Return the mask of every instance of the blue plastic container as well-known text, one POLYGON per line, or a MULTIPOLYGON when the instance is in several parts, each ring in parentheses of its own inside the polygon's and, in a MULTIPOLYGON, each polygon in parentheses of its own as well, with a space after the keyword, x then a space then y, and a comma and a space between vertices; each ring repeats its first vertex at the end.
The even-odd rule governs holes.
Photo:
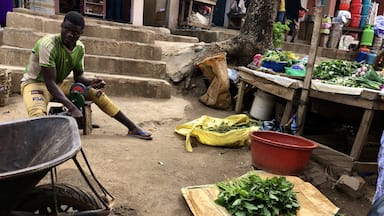
POLYGON ((373 65, 377 55, 376 54, 374 51, 371 51, 371 52, 367 54, 367 56, 366 63, 372 65, 373 65))
POLYGON ((364 5, 372 3, 371 2, 371 0, 362 0, 362 4, 364 5))
POLYGON ((367 22, 366 23, 367 17, 369 15, 361 15, 360 24, 359 23, 359 28, 362 29, 364 28, 367 22))
POLYGON ((368 53, 366 52, 364 52, 360 51, 356 60, 358 62, 366 61, 368 53))
POLYGON ((263 61, 262 64, 263 67, 271 69, 275 72, 284 72, 285 66, 287 66, 287 62, 283 62, 267 61, 263 61))
POLYGON ((361 15, 368 15, 369 12, 371 8, 371 4, 365 4, 367 5, 363 5, 362 8, 361 15))

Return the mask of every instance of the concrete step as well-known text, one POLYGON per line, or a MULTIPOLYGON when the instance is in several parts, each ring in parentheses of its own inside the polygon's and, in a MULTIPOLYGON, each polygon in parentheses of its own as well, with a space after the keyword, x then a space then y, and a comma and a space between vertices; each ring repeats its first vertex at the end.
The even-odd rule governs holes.
MULTIPOLYGON (((86 24, 84 31, 83 36, 92 37, 102 38, 113 39, 120 41, 130 41, 149 44, 153 44, 155 40, 155 32, 153 31, 142 28, 136 28, 128 26, 120 26, 108 25, 108 21, 104 24, 99 24, 94 22, 90 22, 86 24)), ((44 16, 40 15, 32 15, 27 13, 15 12, 7 12, 7 27, 20 28, 29 28, 36 32, 53 33, 59 33, 61 30, 61 23, 63 19, 63 16, 59 15, 44 16)))
MULTIPOLYGON (((85 71, 90 71, 96 73, 102 73, 124 75, 143 77, 165 79, 166 77, 166 63, 161 61, 154 61, 110 56, 92 55, 86 54, 84 59, 85 65, 85 71)), ((24 67, 28 62, 31 50, 29 49, 3 45, 0 48, 0 64, 19 66, 24 67)))
MULTIPOLYGON (((161 79, 145 78, 136 77, 119 75, 105 74, 101 74, 95 73, 85 72, 85 76, 90 78, 97 77, 105 80, 107 84, 105 88, 105 92, 109 95, 113 96, 130 97, 136 97, 159 98, 170 98, 171 94, 172 86, 166 81, 161 79)), ((0 64, 0 70, 7 70, 11 73, 12 85, 11 89, 13 93, 20 93, 20 82, 25 67, 20 67, 0 64)))
POLYGON ((172 29, 172 34, 177 35, 179 35, 191 37, 196 37, 200 40, 198 41, 207 42, 214 42, 226 40, 234 37, 239 34, 239 31, 232 31, 228 30, 224 31, 220 29, 212 29, 208 30, 202 29, 174 29, 173 31, 172 29))
MULTIPOLYGON (((141 30, 153 31, 155 34, 155 40, 159 40, 175 42, 182 42, 195 43, 199 42, 199 38, 192 36, 184 36, 171 34, 171 31, 167 28, 162 27, 144 26, 138 26, 126 23, 113 22, 105 20, 97 19, 98 18, 85 17, 86 25, 93 24, 105 26, 112 26, 125 28, 126 27, 141 30)), ((63 18, 63 15, 47 15, 43 14, 30 10, 22 8, 14 8, 14 12, 30 15, 44 17, 49 19, 53 19, 57 20, 61 22, 63 18)), ((50 26, 51 32, 53 29, 60 30, 59 27, 54 28, 54 26, 50 26)), ((132 40, 129 38, 123 38, 123 40, 132 40)), ((55 33, 54 31, 50 33, 55 33)))
POLYGON ((168 34, 156 33, 156 38, 154 38, 158 41, 178 42, 191 43, 199 43, 199 38, 195 37, 187 36, 178 35, 170 34, 170 33, 168 34))
MULTIPOLYGON (((138 59, 157 60, 161 60, 162 54, 161 47, 157 46, 153 44, 148 44, 136 42, 126 41, 119 41, 114 39, 110 39, 90 37, 81 37, 80 39, 84 44, 86 48, 86 54, 98 55, 111 56, 117 56, 121 57, 138 59)), ((3 36, 2 43, 5 45, 17 47, 30 49, 34 46, 35 42, 47 33, 35 32, 31 29, 25 28, 20 28, 6 27, 3 31, 3 36)))

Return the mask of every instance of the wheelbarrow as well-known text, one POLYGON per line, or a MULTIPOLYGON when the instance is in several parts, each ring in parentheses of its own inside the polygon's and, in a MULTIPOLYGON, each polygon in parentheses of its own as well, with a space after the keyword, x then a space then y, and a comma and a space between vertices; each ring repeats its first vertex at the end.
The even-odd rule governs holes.
POLYGON ((66 116, 47 116, 36 118, 0 123, 0 216, 13 215, 107 215, 111 212, 111 204, 115 198, 101 185, 94 174, 82 149, 77 124, 74 118, 66 116), (58 184, 57 180, 56 167, 70 159, 72 159, 89 187, 90 190, 85 191, 78 187, 67 184, 58 184), (86 170, 82 168, 77 158, 79 151, 81 155, 91 177, 87 177, 86 170), (38 184, 50 172, 51 184, 38 184))

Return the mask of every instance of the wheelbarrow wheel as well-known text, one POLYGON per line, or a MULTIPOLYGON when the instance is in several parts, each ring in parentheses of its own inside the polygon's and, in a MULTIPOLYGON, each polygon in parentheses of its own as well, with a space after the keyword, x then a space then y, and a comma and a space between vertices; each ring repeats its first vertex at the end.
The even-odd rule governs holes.
MULTIPOLYGON (((101 210, 92 212, 88 215, 97 215, 102 216, 107 215, 111 212, 105 209, 99 201, 92 195, 82 190, 75 186, 64 184, 56 184, 55 187, 56 192, 57 208, 57 212, 79 212, 93 210, 101 210)), ((30 194, 24 199, 16 210, 16 211, 33 213, 35 215, 54 215, 55 210, 54 199, 53 201, 54 193, 52 189, 52 185, 48 184, 36 186, 30 194)))

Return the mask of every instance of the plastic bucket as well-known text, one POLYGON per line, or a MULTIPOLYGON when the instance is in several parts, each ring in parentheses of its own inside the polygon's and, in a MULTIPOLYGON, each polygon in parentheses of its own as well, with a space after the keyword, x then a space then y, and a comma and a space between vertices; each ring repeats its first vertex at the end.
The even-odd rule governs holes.
POLYGON ((366 60, 367 58, 368 53, 366 52, 360 51, 357 58, 356 59, 357 62, 361 62, 366 60))
POLYGON ((345 11, 349 10, 350 6, 351 5, 347 2, 341 2, 339 5, 339 10, 347 10, 345 11))
POLYGON ((371 5, 369 4, 365 4, 367 5, 363 5, 362 8, 361 15, 368 15, 369 12, 371 8, 371 5))
POLYGON ((359 14, 360 16, 362 9, 362 4, 360 3, 352 3, 350 10, 351 14, 359 14))
POLYGON ((304 170, 311 156, 313 150, 318 147, 318 144, 308 139, 298 136, 272 131, 254 131, 249 134, 251 141, 251 147, 252 165, 256 168, 261 169, 276 174, 286 175, 299 174, 304 170))
POLYGON ((250 111, 250 115, 254 118, 261 120, 271 120, 274 112, 275 98, 276 96, 267 93, 259 89, 255 94, 254 100, 250 111))
POLYGON ((372 65, 373 65, 377 55, 375 52, 370 52, 369 54, 368 52, 366 63, 372 65))
POLYGON ((360 25, 361 15, 352 14, 351 18, 351 22, 350 22, 349 26, 353 28, 358 28, 360 25))
POLYGON ((360 24, 359 23, 359 28, 361 28, 361 29, 365 27, 367 19, 367 16, 369 15, 361 15, 360 24))

